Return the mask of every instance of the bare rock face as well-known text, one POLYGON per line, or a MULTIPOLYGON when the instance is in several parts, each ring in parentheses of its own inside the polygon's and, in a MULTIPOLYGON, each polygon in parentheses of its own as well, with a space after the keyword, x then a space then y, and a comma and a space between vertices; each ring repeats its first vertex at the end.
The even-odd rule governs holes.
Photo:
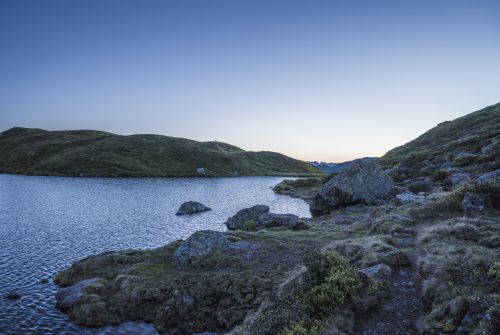
POLYGON ((393 187, 392 178, 382 170, 380 166, 373 160, 361 160, 356 162, 350 169, 335 176, 322 186, 319 193, 315 197, 310 206, 311 213, 316 216, 328 213, 334 209, 345 207, 359 203, 371 204, 387 195, 393 187))
POLYGON ((226 225, 229 230, 243 229, 244 224, 248 221, 253 221, 258 222, 260 216, 265 213, 269 212, 270 208, 265 205, 257 205, 252 207, 243 209, 239 211, 232 217, 227 220, 226 225))
POLYGON ((193 201, 189 201, 182 204, 176 214, 177 215, 190 215, 207 211, 209 211, 212 209, 198 202, 193 201))
POLYGON ((178 265, 187 265, 191 263, 192 258, 202 256, 216 250, 225 250, 229 249, 247 251, 251 251, 258 247, 256 244, 249 243, 241 241, 237 241, 231 240, 225 232, 222 232, 207 230, 198 231, 191 235, 190 237, 183 241, 173 255, 174 259, 178 265))

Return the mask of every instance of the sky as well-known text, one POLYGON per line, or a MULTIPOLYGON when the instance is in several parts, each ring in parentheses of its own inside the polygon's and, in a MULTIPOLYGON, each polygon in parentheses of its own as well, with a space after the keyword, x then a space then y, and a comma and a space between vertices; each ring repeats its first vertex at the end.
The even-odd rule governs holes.
POLYGON ((229 143, 247 150, 267 150, 280 152, 298 159, 337 162, 365 156, 380 156, 395 146, 402 145, 443 121, 456 118, 500 101, 500 1, 435 0, 431 1, 381 0, 360 1, 184 0, 180 1, 126 0, 45 1, 1 0, 0 5, 0 131, 16 126, 53 130, 76 129, 97 129, 122 134, 149 133, 188 138, 202 141, 215 140, 229 143))

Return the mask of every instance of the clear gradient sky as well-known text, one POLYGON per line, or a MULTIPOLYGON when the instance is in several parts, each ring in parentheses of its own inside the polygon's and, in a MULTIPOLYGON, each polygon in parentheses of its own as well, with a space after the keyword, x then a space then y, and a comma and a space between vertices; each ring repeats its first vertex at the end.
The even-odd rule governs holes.
POLYGON ((214 0, 184 1, 118 0, 45 1, 1 0, 0 5, 0 130, 20 126, 50 129, 99 129, 123 134, 152 133, 202 140, 224 141, 249 150, 273 150, 304 160, 342 161, 363 156, 377 156, 414 138, 435 125, 500 101, 500 1, 461 0, 407 1, 330 1, 214 0))

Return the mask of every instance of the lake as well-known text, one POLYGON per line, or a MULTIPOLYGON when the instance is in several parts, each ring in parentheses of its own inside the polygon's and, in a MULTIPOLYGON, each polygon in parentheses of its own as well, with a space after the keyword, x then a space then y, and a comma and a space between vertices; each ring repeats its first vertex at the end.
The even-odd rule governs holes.
POLYGON ((224 231, 226 219, 241 209, 258 204, 268 205, 275 213, 292 213, 301 216, 309 216, 308 205, 302 200, 274 194, 270 188, 286 178, 276 177, 259 177, 176 179, 170 178, 148 179, 78 178, 21 176, 0 174, 0 298, 0 334, 157 334, 152 325, 129 323, 120 326, 95 329, 79 327, 55 307, 55 294, 58 288, 53 282, 56 273, 81 258, 106 251, 133 248, 154 248, 188 236, 197 230, 208 229, 224 231), (176 211, 181 204, 187 200, 199 201, 212 208, 212 211, 190 216, 175 216, 176 211), (3 296, 13 290, 18 291, 22 297, 15 301, 4 300, 3 296), (42 278, 50 279, 48 284, 40 283, 42 278))

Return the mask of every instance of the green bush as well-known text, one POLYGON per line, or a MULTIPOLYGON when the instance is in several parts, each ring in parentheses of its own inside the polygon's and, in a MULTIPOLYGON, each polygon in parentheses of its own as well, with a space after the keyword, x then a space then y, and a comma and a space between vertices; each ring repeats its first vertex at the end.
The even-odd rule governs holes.
POLYGON ((311 288, 304 294, 304 302, 310 314, 320 317, 326 317, 355 294, 360 287, 361 283, 358 272, 345 260, 334 253, 330 251, 324 251, 308 266, 309 272, 309 279, 311 282, 311 288))
POLYGON ((245 231, 255 231, 257 228, 257 222, 253 220, 247 220, 242 226, 242 230, 245 231))

